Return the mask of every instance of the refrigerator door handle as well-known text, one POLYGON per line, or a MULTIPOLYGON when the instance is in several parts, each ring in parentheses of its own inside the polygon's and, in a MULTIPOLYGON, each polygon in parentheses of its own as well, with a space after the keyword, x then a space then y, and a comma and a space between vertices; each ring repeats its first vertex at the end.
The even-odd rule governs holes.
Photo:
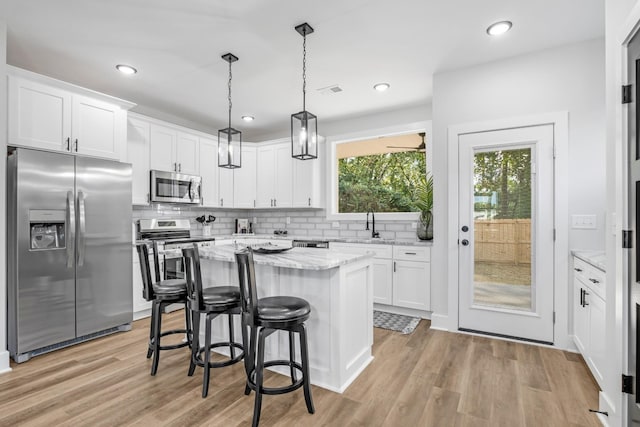
POLYGON ((83 191, 78 191, 78 214, 79 220, 78 243, 78 265, 79 267, 83 266, 84 262, 85 248, 85 233, 86 229, 85 208, 85 197, 83 191))
POLYGON ((67 229, 66 233, 67 237, 67 242, 66 246, 67 250, 67 268, 72 268, 74 264, 75 252, 75 207, 74 196, 72 191, 67 191, 67 229))

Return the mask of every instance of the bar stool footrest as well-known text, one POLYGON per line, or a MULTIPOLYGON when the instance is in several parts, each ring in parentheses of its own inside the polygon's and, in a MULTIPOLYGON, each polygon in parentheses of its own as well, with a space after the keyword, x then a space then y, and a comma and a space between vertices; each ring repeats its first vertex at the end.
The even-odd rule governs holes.
MULTIPOLYGON (((275 360, 271 361, 266 361, 263 366, 266 368, 273 366, 279 366, 294 367, 300 374, 302 376, 293 383, 287 386, 279 387, 261 387, 261 394, 274 395, 284 394, 295 390, 303 386, 304 382, 302 375, 303 372, 301 364, 297 362, 291 362, 288 360, 275 360)), ((251 390, 256 391, 255 376, 255 367, 249 375, 250 380, 247 380, 247 384, 251 390)))
MULTIPOLYGON (((185 347, 192 345, 189 340, 178 344, 168 345, 160 345, 159 350, 171 350, 185 347)), ((185 329, 177 329, 173 330, 163 331, 160 335, 161 338, 169 335, 178 334, 183 334, 187 335, 188 331, 185 329)), ((154 349, 154 343, 155 341, 152 337, 149 341, 149 349, 153 351, 154 349)))
MULTIPOLYGON (((217 343, 210 344, 210 349, 224 347, 230 347, 230 345, 242 351, 233 358, 220 362, 209 362, 209 368, 219 368, 229 366, 239 362, 244 358, 244 346, 238 343, 221 342, 217 343)), ((203 368, 205 364, 204 362, 203 355, 205 349, 204 347, 200 347, 198 351, 197 355, 194 360, 194 364, 203 368)))

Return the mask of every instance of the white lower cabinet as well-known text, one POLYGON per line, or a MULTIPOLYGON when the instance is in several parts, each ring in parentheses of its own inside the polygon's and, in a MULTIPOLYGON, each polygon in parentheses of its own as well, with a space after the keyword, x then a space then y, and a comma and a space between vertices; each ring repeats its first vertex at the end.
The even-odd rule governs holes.
POLYGON ((606 308, 604 296, 605 282, 603 281, 606 273, 574 256, 573 276, 574 290, 573 318, 574 332, 574 342, 590 369, 594 377, 601 387, 603 386, 603 370, 606 363, 606 333, 605 329, 606 319, 606 308))
POLYGON ((363 253, 370 252, 374 253, 373 264, 374 273, 373 286, 373 303, 422 311, 430 311, 430 248, 422 246, 411 246, 364 244, 331 243, 330 248, 348 253, 363 253))

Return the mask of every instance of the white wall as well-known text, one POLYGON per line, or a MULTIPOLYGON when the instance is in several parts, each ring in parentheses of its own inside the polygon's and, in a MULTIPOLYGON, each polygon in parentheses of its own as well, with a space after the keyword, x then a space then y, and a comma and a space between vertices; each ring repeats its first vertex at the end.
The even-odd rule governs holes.
MULTIPOLYGON (((598 39, 524 55, 463 69, 440 73, 434 76, 433 118, 434 156, 438 160, 434 162, 434 249, 432 253, 432 305, 435 317, 445 319, 448 314, 448 289, 458 285, 449 281, 447 275, 447 253, 450 244, 446 241, 450 215, 447 208, 449 194, 456 198, 457 189, 447 189, 447 130, 449 126, 473 122, 485 121, 563 111, 569 111, 569 168, 565 172, 569 181, 569 214, 597 214, 597 230, 569 230, 569 248, 604 249, 605 189, 605 125, 604 40, 598 39)), ((568 270, 564 277, 569 278, 568 270)), ((568 307, 559 308, 568 311, 568 307)))
POLYGON ((0 21, 0 129, 0 152, 3 153, 0 163, 0 273, 0 313, 0 373, 9 369, 9 355, 7 351, 6 298, 6 198, 5 194, 6 190, 6 164, 5 157, 7 141, 7 96, 6 73, 6 37, 7 31, 5 22, 0 21))

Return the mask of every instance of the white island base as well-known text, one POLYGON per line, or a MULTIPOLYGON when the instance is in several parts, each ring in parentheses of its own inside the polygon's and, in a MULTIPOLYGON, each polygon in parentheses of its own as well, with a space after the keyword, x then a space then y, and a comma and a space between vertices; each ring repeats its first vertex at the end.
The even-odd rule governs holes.
MULTIPOLYGON (((282 295, 304 298, 311 304, 311 314, 306 323, 309 349, 310 379, 312 384, 341 394, 372 360, 373 329, 372 258, 340 253, 341 265, 325 268, 314 263, 305 267, 304 256, 317 257, 320 251, 327 251, 327 259, 336 252, 325 249, 294 248, 286 253, 289 259, 281 263, 275 255, 255 255, 256 280, 259 297, 282 295), (290 265, 293 258, 300 262, 294 267, 286 267, 277 265, 290 265)), ((226 248, 220 253, 221 246, 201 250, 201 261, 204 286, 238 284, 237 265, 229 259, 230 249, 226 248)), ((268 337, 265 352, 265 360, 289 359, 288 333, 279 331, 268 337)), ((227 340, 227 315, 214 319, 212 342, 227 340)), ((236 319, 235 338, 237 343, 242 339, 238 315, 236 319)), ((288 367, 273 367, 272 370, 288 375, 288 367)), ((296 360, 300 361, 300 345, 296 337, 296 360)), ((228 354, 221 347, 219 352, 228 354)))

